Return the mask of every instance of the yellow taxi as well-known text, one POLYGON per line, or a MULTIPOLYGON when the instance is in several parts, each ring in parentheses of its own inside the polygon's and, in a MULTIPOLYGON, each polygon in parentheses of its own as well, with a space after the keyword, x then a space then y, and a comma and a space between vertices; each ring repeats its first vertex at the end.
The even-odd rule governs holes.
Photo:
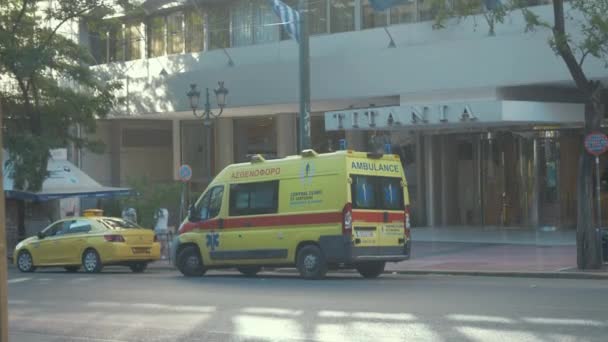
POLYGON ((117 265, 128 266, 135 273, 144 272, 149 262, 160 259, 160 246, 153 230, 143 228, 129 221, 118 218, 88 215, 84 217, 77 217, 60 220, 50 225, 35 236, 29 238, 19 243, 15 248, 13 261, 21 272, 33 272, 38 267, 63 267, 69 272, 76 272, 82 267, 85 272, 93 273, 100 272, 105 265, 117 265))
POLYGON ((322 279, 328 270, 343 269, 356 269, 363 277, 372 278, 383 274, 386 262, 399 262, 410 258, 409 199, 404 171, 398 155, 347 151, 319 154, 312 150, 304 150, 301 154, 280 159, 266 160, 261 156, 255 156, 250 162, 230 165, 217 175, 190 211, 188 219, 181 224, 178 237, 173 241, 173 259, 178 269, 186 276, 201 276, 209 269, 234 267, 246 276, 253 276, 265 267, 296 267, 303 278, 322 279))

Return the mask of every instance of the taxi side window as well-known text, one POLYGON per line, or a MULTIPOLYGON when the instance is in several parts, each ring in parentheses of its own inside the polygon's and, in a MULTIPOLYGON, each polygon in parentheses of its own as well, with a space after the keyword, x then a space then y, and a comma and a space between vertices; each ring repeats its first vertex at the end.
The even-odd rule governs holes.
POLYGON ((77 220, 75 221, 71 221, 71 223, 69 227, 68 234, 72 234, 85 233, 89 232, 91 229, 91 223, 85 220, 77 220))
POLYGON ((278 210, 278 191, 279 181, 269 181, 267 182, 261 182, 241 184, 233 184, 230 188, 230 204, 229 211, 230 216, 255 215, 276 213, 278 210))
POLYGON ((64 227, 64 222, 58 222, 53 225, 42 231, 44 235, 44 236, 49 237, 61 235, 61 233, 64 227))

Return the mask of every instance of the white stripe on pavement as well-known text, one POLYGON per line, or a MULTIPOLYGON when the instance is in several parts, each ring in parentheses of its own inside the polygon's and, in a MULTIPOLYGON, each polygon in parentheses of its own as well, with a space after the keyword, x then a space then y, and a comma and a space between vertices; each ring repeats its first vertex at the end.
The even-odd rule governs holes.
POLYGON ((23 282, 33 279, 29 277, 21 277, 23 278, 18 278, 10 279, 8 280, 8 284, 11 284, 23 282))
POLYGON ((588 326, 603 327, 607 325, 600 321, 593 320, 577 319, 564 319, 552 318, 530 317, 525 317, 521 319, 527 323, 542 324, 555 325, 566 326, 570 325, 579 326, 588 326))
POLYGON ((472 315, 456 314, 450 314, 452 315, 447 315, 447 319, 462 322, 473 322, 471 323, 480 322, 498 323, 507 324, 511 324, 515 322, 511 319, 497 316, 472 315))

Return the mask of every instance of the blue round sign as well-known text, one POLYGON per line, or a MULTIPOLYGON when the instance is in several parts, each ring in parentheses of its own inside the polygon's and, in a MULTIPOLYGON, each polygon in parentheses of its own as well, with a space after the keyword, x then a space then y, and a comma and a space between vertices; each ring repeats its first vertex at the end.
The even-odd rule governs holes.
POLYGON ((181 165, 178 171, 178 175, 180 180, 184 182, 187 182, 191 180, 192 176, 192 169, 189 165, 185 164, 183 165, 181 165))
POLYGON ((589 133, 585 138, 584 144, 586 149, 589 153, 593 155, 598 156, 604 153, 608 150, 608 138, 605 134, 601 133, 589 133))

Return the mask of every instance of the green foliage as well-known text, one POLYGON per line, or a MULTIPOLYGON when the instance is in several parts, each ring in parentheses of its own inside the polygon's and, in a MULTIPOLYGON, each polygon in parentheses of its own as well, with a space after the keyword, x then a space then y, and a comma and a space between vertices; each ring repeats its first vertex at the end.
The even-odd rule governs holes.
POLYGON ((178 218, 179 212, 180 201, 183 184, 179 182, 163 183, 153 183, 143 177, 143 179, 131 180, 128 183, 135 193, 133 196, 107 203, 103 207, 105 215, 116 216, 120 217, 123 209, 129 207, 135 208, 137 212, 139 224, 144 227, 149 228, 154 228, 155 221, 154 216, 158 208, 167 208, 170 214, 169 219, 176 224, 178 218))
POLYGON ((46 169, 50 149, 72 145, 78 148, 88 148, 94 151, 100 151, 100 142, 76 136, 72 128, 79 125, 87 134, 95 131, 96 119, 104 117, 120 101, 113 95, 119 87, 118 83, 108 82, 88 67, 92 60, 90 53, 78 44, 78 39, 64 33, 77 30, 79 20, 99 20, 103 17, 114 12, 111 0, 66 0, 50 2, 42 2, 34 0, 5 0, 0 3, 0 82, 1 86, 0 97, 4 111, 4 145, 9 151, 9 161, 12 165, 11 172, 17 189, 38 191, 47 175, 46 169))
POLYGON ((496 24, 504 22, 505 18, 514 7, 513 2, 498 2, 495 6, 488 8, 485 0, 430 0, 429 6, 430 6, 435 19, 434 28, 439 29, 445 28, 445 22, 450 18, 456 18, 460 20, 464 20, 479 14, 483 16, 487 23, 489 28, 489 35, 494 35, 496 24))

